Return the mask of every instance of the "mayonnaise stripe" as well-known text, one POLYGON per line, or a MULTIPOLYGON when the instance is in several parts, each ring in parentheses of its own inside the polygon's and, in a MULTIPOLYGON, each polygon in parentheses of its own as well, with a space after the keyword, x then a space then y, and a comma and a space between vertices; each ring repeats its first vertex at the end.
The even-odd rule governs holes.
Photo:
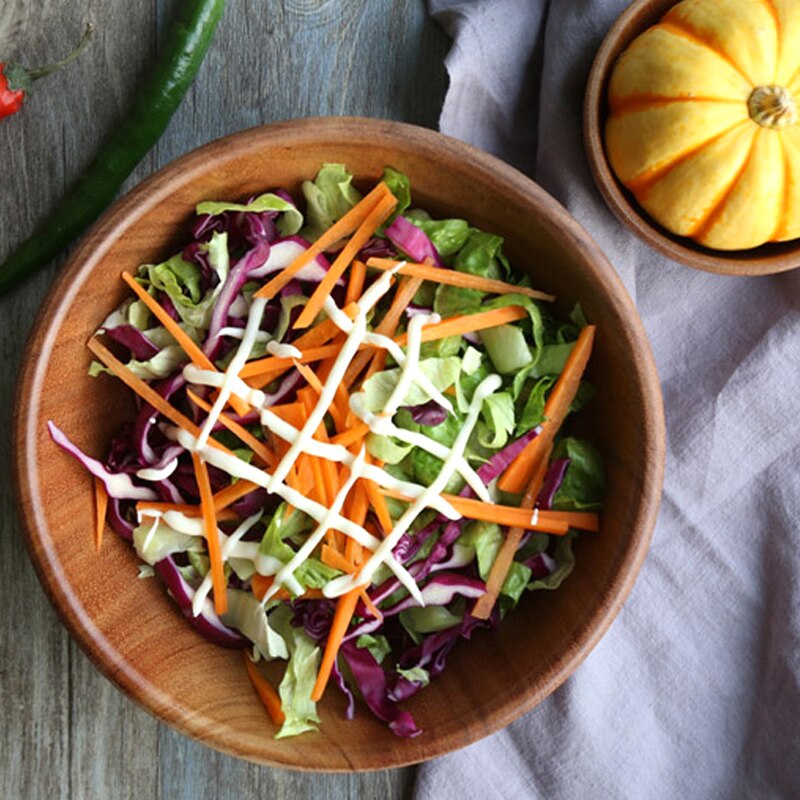
MULTIPOLYGON (((469 438, 476 423, 484 400, 502 385, 502 380, 499 375, 493 374, 483 380, 475 391, 462 427, 458 434, 448 457, 444 462, 438 475, 430 485, 406 510, 386 537, 356 575, 338 577, 327 583, 323 590, 326 597, 335 597, 344 594, 357 587, 369 585, 376 569, 389 556, 401 537, 410 527, 418 515, 429 505, 432 498, 441 493, 457 468, 458 461, 463 455, 469 438)), ((416 600, 422 605, 421 596, 416 600)))

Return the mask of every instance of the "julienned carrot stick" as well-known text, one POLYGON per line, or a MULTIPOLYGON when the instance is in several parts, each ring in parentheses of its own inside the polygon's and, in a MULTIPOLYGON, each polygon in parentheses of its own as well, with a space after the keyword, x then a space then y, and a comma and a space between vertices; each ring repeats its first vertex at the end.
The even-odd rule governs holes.
POLYGON ((282 709, 280 697, 272 686, 260 672, 256 666, 252 661, 246 649, 243 653, 244 661, 247 673, 252 684, 271 719, 277 725, 282 725, 285 721, 285 715, 282 709))
MULTIPOLYGON (((300 363, 295 360, 294 365, 306 381, 308 385, 312 387, 317 395, 321 395, 324 387, 321 381, 317 376, 315 372, 305 365, 300 363)), ((344 419, 340 408, 335 400, 329 407, 328 410, 332 417, 337 430, 342 430, 344 425, 344 419)))
POLYGON ((316 702, 320 700, 323 694, 340 647, 355 610, 361 592, 357 588, 341 596, 338 600, 322 659, 311 698, 316 702))
MULTIPOLYGON (((214 372, 218 371, 216 367, 202 350, 169 315, 165 310, 127 271, 123 271, 122 278, 151 312, 173 337, 193 363, 199 368, 214 372)), ((235 395, 230 398, 230 403, 240 416, 246 414, 248 409, 247 404, 235 395)))
MULTIPOLYGON (((421 341, 426 342, 466 333, 475 332, 520 320, 527 316, 527 311, 520 306, 506 306, 503 307, 473 314, 455 316, 444 319, 439 323, 423 327, 421 335, 421 341)), ((397 345, 403 346, 407 345, 407 333, 395 338, 397 345)))
POLYGON ((545 420, 540 434, 529 443, 509 466, 500 478, 497 485, 503 491, 511 493, 522 493, 545 452, 553 440, 568 413, 578 389, 592 350, 596 326, 589 325, 583 328, 568 357, 563 370, 547 399, 544 409, 545 420))
MULTIPOLYGON (((420 340, 427 342, 451 336, 478 331, 516 321, 527 316, 527 312, 521 306, 508 306, 488 311, 446 318, 439 323, 423 327, 420 340)), ((269 374, 269 382, 286 370, 293 366, 293 358, 271 356, 265 358, 251 361, 244 365, 240 373, 241 378, 249 378, 269 374)), ((322 360, 336 356, 342 347, 338 344, 331 344, 307 349, 298 361, 304 364, 322 360)), ((357 376, 355 358, 345 374, 344 383, 349 379, 351 383, 357 376)), ((396 344, 403 346, 407 344, 407 337, 405 333, 393 338, 396 344)), ((363 369, 372 352, 361 355, 360 367, 363 369)), ((373 348, 372 344, 363 344, 359 349, 373 348)))
POLYGON ((108 495, 103 481, 95 476, 93 479, 94 487, 95 509, 95 546, 96 552, 100 551, 102 543, 106 520, 108 501, 108 495))
MULTIPOLYGON (((276 462, 276 456, 267 446, 264 442, 260 441, 243 426, 228 417, 223 413, 218 418, 221 424, 233 433, 245 444, 260 458, 262 462, 268 466, 273 466, 276 462)), ((191 390, 187 390, 187 395, 194 403, 207 412, 211 411, 212 406, 191 390)))
MULTIPOLYGON (((488 619, 491 614, 511 566, 515 554, 524 534, 524 529, 520 526, 514 526, 509 531, 495 559, 486 583, 486 592, 477 601, 472 611, 472 616, 481 619, 488 619)), ((530 480, 521 503, 521 508, 529 514, 533 508, 547 473, 547 462, 552 449, 552 445, 547 452, 547 457, 530 480)))
POLYGON ((355 260, 351 267, 349 280, 345 298, 345 306, 358 300, 362 293, 366 277, 366 265, 361 260, 355 260))
POLYGON ((342 554, 327 544, 323 544, 321 551, 321 561, 328 566, 349 574, 355 571, 355 566, 342 554))
POLYGON ((215 509, 218 514, 243 497, 260 488, 258 485, 244 479, 240 479, 235 483, 228 486, 218 492, 214 496, 214 503, 215 509))
POLYGON ((370 431, 369 426, 365 423, 361 422, 354 426, 349 428, 343 432, 331 438, 331 442, 335 444, 339 444, 345 447, 349 447, 350 445, 361 441, 370 431))
POLYGON ((331 292, 336 283, 358 253, 366 244, 370 238, 389 216, 397 205, 397 199, 390 193, 380 199, 359 226, 332 264, 323 279, 312 294, 294 325, 295 329, 308 327, 314 320, 321 310, 325 299, 331 292))
MULTIPOLYGON (((361 482, 367 495, 369 502, 373 509, 383 530, 383 536, 389 535, 394 526, 385 499, 384 495, 375 482, 362 477, 361 482)), ((366 463, 382 467, 382 462, 372 459, 368 454, 366 457, 366 463)))
POLYGON ((333 246, 356 229, 384 196, 391 193, 387 185, 382 180, 376 187, 352 208, 303 252, 298 258, 263 286, 255 293, 256 297, 271 299, 294 278, 297 273, 317 256, 333 246))
MULTIPOLYGON (((96 339, 92 338, 87 343, 88 349, 124 383, 142 399, 166 417, 176 425, 197 437, 200 432, 200 428, 174 407, 147 384, 133 373, 96 339)), ((226 453, 231 454, 229 450, 209 436, 208 444, 226 453)))
MULTIPOLYGON (((554 301, 555 297, 549 294, 526 287, 516 285, 455 270, 415 263, 406 263, 397 271, 402 275, 410 275, 441 284, 477 289, 488 293, 501 294, 513 293, 522 294, 538 300, 549 301, 554 301)), ((372 257, 367 262, 367 267, 384 270, 390 270, 402 262, 390 259, 372 257)))
MULTIPOLYGON (((566 534, 569 527, 595 532, 599 531, 599 519, 598 514, 587 512, 539 511, 535 514, 524 506, 516 507, 494 504, 444 493, 440 496, 449 502, 462 516, 472 519, 494 522, 507 526, 518 526, 526 530, 534 530, 559 535, 566 534)), ((382 487, 381 492, 387 496, 405 500, 410 500, 400 492, 382 487)))
MULTIPOLYGON (((239 375, 244 378, 260 375, 267 372, 280 374, 280 371, 291 368, 295 363, 295 359, 291 357, 268 356, 264 358, 246 362, 239 375)), ((337 355, 341 349, 341 344, 329 344, 321 346, 308 348, 304 350, 301 358, 296 360, 304 364, 321 360, 337 355)))
POLYGON ((211 572, 214 597, 214 605, 216 613, 221 616, 227 612, 227 587, 224 572, 224 566, 215 512, 213 495, 206 465, 197 453, 192 453, 192 460, 199 491, 211 572))
MULTIPOLYGON (((272 597, 276 600, 299 600, 322 599, 325 597, 320 589, 307 589, 300 595, 296 597, 291 594, 285 587, 280 587, 272 597)), ((256 599, 261 600, 274 583, 274 576, 263 576, 257 573, 251 578, 251 588, 256 599)))

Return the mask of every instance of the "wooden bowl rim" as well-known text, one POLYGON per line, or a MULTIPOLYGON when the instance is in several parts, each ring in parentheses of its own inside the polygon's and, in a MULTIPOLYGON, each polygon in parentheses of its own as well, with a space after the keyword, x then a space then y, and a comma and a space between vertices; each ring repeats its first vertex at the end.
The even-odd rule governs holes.
POLYGON ((614 269, 591 238, 555 199, 517 170, 485 152, 448 136, 409 124, 357 117, 298 119, 252 128, 208 143, 162 168, 115 202, 78 245, 59 274, 40 311, 24 355, 15 404, 14 437, 15 493, 26 532, 26 544, 41 584, 72 636, 104 675, 156 717, 191 738, 226 753, 258 763, 303 771, 348 772, 405 766, 442 755, 472 743, 511 723, 554 691, 579 666, 606 631, 629 594, 649 547, 660 501, 665 455, 665 427, 660 386, 650 347, 636 309, 614 269), (609 304, 619 313, 633 345, 644 411, 641 446, 649 452, 630 543, 607 590, 573 644, 537 679, 538 690, 499 705, 482 723, 425 742, 424 748, 406 751, 401 740, 379 759, 356 761, 341 747, 342 761, 332 766, 292 762, 291 749, 266 753, 237 746, 236 737, 219 733, 209 719, 176 707, 169 697, 146 679, 118 653, 82 606, 72 587, 59 579, 58 559, 42 544, 47 524, 41 508, 39 468, 36 458, 35 428, 43 383, 54 338, 83 283, 114 242, 136 224, 143 214, 207 168, 207 154, 213 151, 220 164, 241 154, 285 145, 337 139, 345 135, 373 143, 435 156, 445 167, 454 161, 470 164, 470 169, 501 180, 510 195, 524 197, 549 224, 565 228, 583 266, 605 290, 609 304), (221 154, 217 152, 220 141, 227 145, 221 154))
POLYGON ((654 23, 680 0, 635 0, 619 16, 608 31, 597 52, 591 68, 585 92, 583 114, 584 145, 592 174, 604 199, 617 218, 631 229, 637 236, 659 252, 692 268, 714 273, 741 276, 755 276, 779 273, 800 267, 800 240, 778 243, 768 243, 752 249, 728 252, 704 247, 688 238, 675 235, 661 226, 643 210, 613 172, 606 156, 603 132, 606 115, 607 86, 614 66, 620 54, 639 35, 654 23))

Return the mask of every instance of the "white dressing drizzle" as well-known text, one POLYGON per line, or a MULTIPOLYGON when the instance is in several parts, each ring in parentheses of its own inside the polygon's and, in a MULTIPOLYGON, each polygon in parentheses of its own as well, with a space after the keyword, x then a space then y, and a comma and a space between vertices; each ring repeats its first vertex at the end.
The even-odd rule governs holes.
POLYGON ((272 584, 262 600, 262 604, 266 604, 282 585, 287 585, 291 592, 296 595, 302 593, 303 589, 294 577, 294 571, 309 557, 325 535, 330 529, 334 520, 339 514, 345 499, 355 483, 362 473, 362 469, 365 463, 365 451, 363 446, 351 468, 349 477, 336 495, 327 512, 319 522, 317 527, 308 537, 289 562, 278 571, 272 584))
MULTIPOLYGON (((350 397, 350 407, 356 416, 368 425, 372 433, 383 436, 391 436, 403 442, 419 448, 442 460, 448 457, 450 450, 447 446, 420 433, 396 426, 390 417, 373 414, 365 409, 360 393, 350 397)), ((477 473, 469 464, 466 458, 460 458, 456 469, 481 500, 492 503, 493 501, 486 486, 477 473)))
POLYGON ((244 335, 237 351, 227 368, 217 397, 210 411, 197 439, 197 447, 204 447, 212 430, 231 395, 231 385, 235 379, 239 379, 239 373, 249 357, 256 340, 266 304, 267 299, 255 297, 251 303, 244 335))
POLYGON ((157 468, 147 467, 137 470, 136 474, 140 479, 151 481, 158 481, 165 480, 172 475, 178 465, 178 460, 176 457, 159 469, 157 468))
POLYGON ((267 352, 276 357, 281 358, 288 358, 301 359, 303 355, 299 349, 293 345, 289 344, 282 344, 272 339, 266 346, 267 352))
MULTIPOLYGON (((266 489, 271 478, 268 473, 218 449, 212 447, 196 448, 196 438, 183 429, 165 426, 164 433, 188 450, 197 452, 204 461, 225 471, 231 476, 249 481, 266 489)), ((280 484, 275 487, 276 493, 292 506, 303 512, 319 523, 330 510, 321 504, 314 501, 285 484, 280 484)), ((373 551, 377 549, 381 542, 360 526, 337 513, 330 522, 330 527, 340 531, 368 549, 373 551)), ((395 575, 415 598, 420 596, 418 587, 408 572, 390 553, 385 562, 395 575)), ((202 525, 201 520, 190 520, 198 523, 202 525)))
POLYGON ((418 371, 421 343, 422 326, 426 324, 434 324, 442 320, 438 314, 413 316, 408 325, 407 332, 407 344, 406 357, 401 369, 399 378, 383 410, 382 415, 390 418, 395 414, 405 398, 411 386, 414 376, 418 371))
MULTIPOLYGON (((441 494, 457 467, 458 459, 462 457, 469 438, 476 423, 484 400, 502 385, 502 380, 499 375, 493 374, 483 380, 475 391, 462 427, 457 436, 452 448, 439 473, 432 483, 425 490, 406 510, 392 529, 355 576, 340 576, 327 583, 323 589, 326 598, 339 596, 357 587, 369 585, 376 569, 389 556, 401 537, 410 527, 420 512, 429 506, 434 496, 441 494)), ((418 602, 422 599, 420 594, 418 602)))
POLYGON ((335 360, 316 405, 309 415, 297 438, 275 468, 267 490, 273 491, 273 487, 283 482, 298 457, 302 453, 321 423, 331 404, 347 369, 360 346, 366 333, 366 315, 378 301, 390 288, 395 269, 384 273, 364 292, 358 303, 358 313, 353 321, 352 328, 335 360))
MULTIPOLYGON (((218 336, 224 336, 232 338, 241 339, 244 337, 245 329, 237 327, 225 327, 219 330, 218 336)), ((269 334, 263 331, 258 331, 254 341, 259 342, 264 342, 270 339, 269 334)))
MULTIPOLYGON (((239 376, 256 342, 265 339, 260 327, 266 301, 258 297, 252 303, 245 329, 233 329, 242 342, 224 373, 206 371, 189 364, 182 373, 189 382, 219 388, 217 398, 197 438, 179 428, 165 428, 167 435, 229 475, 262 486, 316 521, 317 526, 287 565, 259 553, 258 543, 239 541, 261 515, 245 520, 229 538, 219 530, 223 562, 232 556, 250 559, 260 574, 276 576, 263 601, 267 601, 284 585, 297 595, 303 590, 293 574, 311 554, 329 529, 339 530, 373 553, 355 576, 342 576, 331 581, 322 589, 327 597, 336 597, 357 586, 369 585, 378 566, 385 562, 418 603, 423 604, 421 592, 408 571, 391 555, 394 547, 422 510, 431 506, 451 520, 461 516, 440 494, 456 471, 460 472, 482 500, 491 501, 486 487, 464 457, 465 447, 478 418, 483 400, 498 388, 502 381, 496 374, 484 379, 474 394, 464 423, 451 449, 419 434, 398 428, 390 421, 414 382, 450 413, 453 405, 418 368, 423 326, 440 321, 437 314, 416 315, 409 321, 406 353, 391 338, 367 331, 367 314, 388 290, 396 268, 383 274, 362 294, 353 320, 328 297, 324 304, 325 313, 348 336, 337 356, 317 402, 300 430, 264 407, 265 393, 248 385, 239 376), (385 348, 400 367, 400 377, 382 414, 361 416, 373 431, 391 435, 422 448, 443 461, 442 468, 429 488, 395 478, 376 465, 366 464, 363 450, 356 456, 340 445, 317 441, 313 436, 329 409, 346 370, 364 343, 385 348), (231 395, 237 395, 258 411, 263 426, 291 445, 271 474, 206 444, 209 436, 231 395), (412 497, 412 503, 382 541, 340 514, 345 499, 357 479, 362 476, 412 497), (283 482, 301 452, 348 465, 351 474, 328 508, 304 496, 283 482)), ((179 531, 201 536, 205 533, 202 520, 167 511, 163 521, 179 531)), ((300 358, 303 354, 296 346, 271 341, 266 350, 277 357, 300 358)), ((193 610, 196 615, 205 606, 212 583, 207 575, 196 595, 193 610)))

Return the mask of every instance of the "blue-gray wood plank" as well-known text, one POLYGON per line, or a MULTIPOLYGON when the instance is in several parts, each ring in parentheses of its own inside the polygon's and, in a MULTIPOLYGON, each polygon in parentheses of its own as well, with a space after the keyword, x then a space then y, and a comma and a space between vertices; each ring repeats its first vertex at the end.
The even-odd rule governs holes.
MULTIPOLYGON (((138 798, 178 800, 272 797, 397 798, 410 794, 413 769, 338 776, 290 772, 247 764, 203 747, 155 721, 102 677, 68 636, 41 589, 28 560, 12 494, 10 431, 16 377, 25 340, 62 257, 0 304, 0 449, 0 798, 138 798)), ((427 15, 424 0, 230 0, 215 42, 191 90, 160 141, 127 182, 126 189, 180 155, 219 136, 259 124, 301 116, 353 114, 398 119, 434 128, 447 83, 443 62, 449 42, 427 15)), ((38 85, 22 113, 0 122, 0 261, 33 229, 89 161, 106 134, 123 120, 133 92, 157 53, 167 46, 167 25, 180 0, 87 0, 65 3, 54 0, 1 0, 0 5, 0 58, 35 66, 61 56, 79 36, 87 19, 97 27, 91 44, 79 61, 38 85)))

